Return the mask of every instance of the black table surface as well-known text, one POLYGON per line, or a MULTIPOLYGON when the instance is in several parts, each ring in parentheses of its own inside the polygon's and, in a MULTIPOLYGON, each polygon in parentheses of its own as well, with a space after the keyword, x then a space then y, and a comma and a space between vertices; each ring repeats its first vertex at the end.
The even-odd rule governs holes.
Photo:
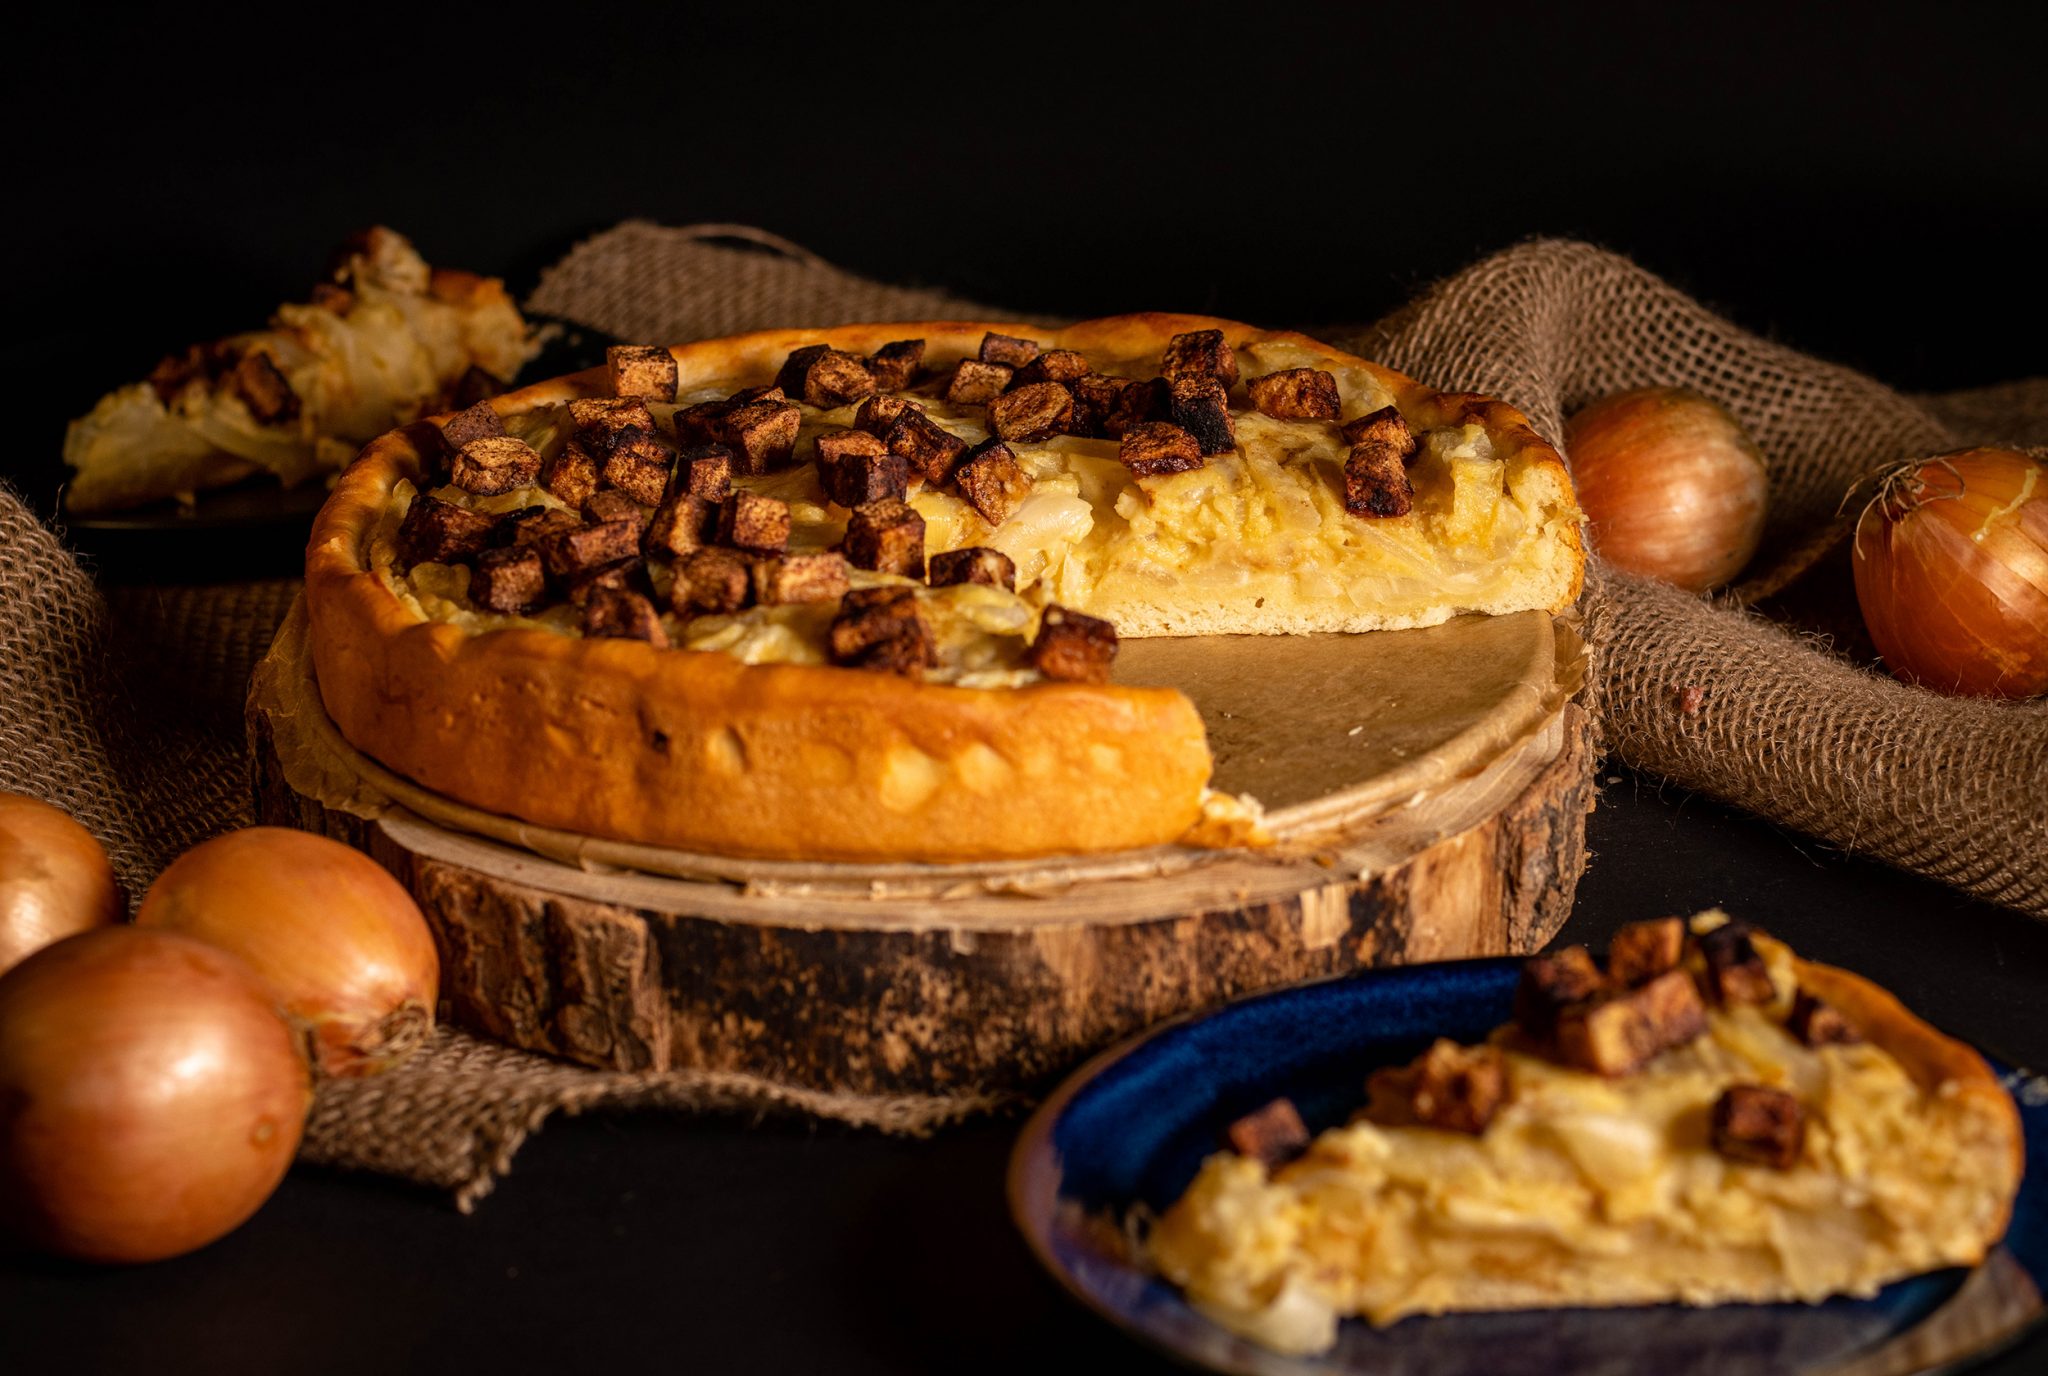
MULTIPOLYGON (((1177 1370, 1072 1303, 1038 1269, 1007 1221, 1002 1180, 1017 1121, 981 1121, 920 1142, 791 1122, 639 1114, 556 1121, 529 1144, 498 1188, 465 1217, 442 1195, 363 1176, 300 1167, 252 1222, 219 1243, 182 1259, 136 1269, 97 1269, 20 1256, 0 1257, 0 1361, 9 1371, 358 1373, 670 1369, 697 1372, 1031 1372, 1112 1365, 1130 1373, 1177 1370)), ((2022 1064, 2048 1064, 2039 990, 2048 986, 2048 927, 1859 860, 1625 771, 1608 773, 1589 831, 1594 857, 1562 939, 1599 943, 1623 920, 1719 904, 1765 925, 1814 957, 1851 966, 1883 982, 1936 1023, 2022 1064)), ((2000 1374, 2048 1370, 2048 1335, 2039 1335, 1985 1369, 2000 1374)))

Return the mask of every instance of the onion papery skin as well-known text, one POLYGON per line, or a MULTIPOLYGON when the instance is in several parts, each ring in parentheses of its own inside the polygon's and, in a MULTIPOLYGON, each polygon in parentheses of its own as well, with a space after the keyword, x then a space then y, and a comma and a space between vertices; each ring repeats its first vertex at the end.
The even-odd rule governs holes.
POLYGON ((1683 388, 1658 387, 1613 394, 1572 415, 1567 425, 1566 446, 1576 493, 1597 552, 1614 566, 1700 593, 1732 580, 1753 557, 1761 540, 1768 504, 1768 479, 1760 452, 1732 416, 1712 400, 1683 388))
POLYGON ((404 1061, 432 1032, 440 966, 433 936, 416 903, 396 880, 366 855, 329 838, 286 828, 255 827, 218 836, 185 853, 161 874, 138 908, 136 924, 177 931, 232 951, 270 985, 284 1014, 300 1029, 319 1075, 345 1077, 379 1073, 404 1061))
POLYGON ((36 798, 0 791, 0 974, 34 952, 67 936, 120 921, 126 906, 106 853, 94 836, 66 813, 36 798))
POLYGON ((1902 679, 1945 694, 2018 699, 2048 693, 2048 467, 2017 451, 1979 448, 1900 466, 1885 474, 1857 522, 1852 555, 1856 591, 1866 628, 1890 671, 1902 679))
POLYGON ((311 1097, 310 1074, 296 1038, 253 973, 225 952, 174 934, 120 927, 77 935, 40 951, 0 979, 0 1224, 31 1246, 83 1260, 129 1263, 159 1260, 203 1246, 243 1223, 272 1194, 296 1152, 311 1097))

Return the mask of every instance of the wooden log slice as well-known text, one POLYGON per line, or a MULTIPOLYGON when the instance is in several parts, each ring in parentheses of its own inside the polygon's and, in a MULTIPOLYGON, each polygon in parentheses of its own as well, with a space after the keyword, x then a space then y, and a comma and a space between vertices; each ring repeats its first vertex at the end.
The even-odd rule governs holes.
POLYGON ((1564 922, 1585 860, 1584 824, 1595 794, 1589 721, 1560 695, 1536 711, 1534 728, 1475 753, 1469 723, 1445 734, 1462 777, 1408 758, 1387 771, 1419 783, 1405 801, 1343 806, 1344 832, 1302 834, 1268 853, 1223 852, 1107 878, 1095 870, 978 879, 953 887, 881 873, 862 882, 768 871, 753 880, 685 878, 569 863, 515 843, 432 820, 377 789, 374 766, 309 765, 309 738, 324 718, 304 686, 289 624, 252 690, 249 723, 262 819, 330 834, 367 851, 419 899, 441 943, 445 1010, 459 1025, 515 1045, 605 1069, 658 1071, 676 1066, 741 1071, 828 1092, 949 1094, 1029 1088, 1118 1037, 1166 1017, 1267 988, 1390 963, 1533 951, 1564 922))

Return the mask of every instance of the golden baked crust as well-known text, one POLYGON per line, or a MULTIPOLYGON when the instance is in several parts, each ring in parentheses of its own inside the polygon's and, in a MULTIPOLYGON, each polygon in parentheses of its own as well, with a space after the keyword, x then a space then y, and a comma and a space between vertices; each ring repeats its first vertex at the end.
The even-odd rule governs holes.
MULTIPOLYGON (((1889 991, 1850 971, 1794 957, 1793 962, 1801 986, 1836 1008, 1865 1039, 1895 1058, 1925 1093, 1946 1095, 1982 1117, 1991 1136, 2000 1142, 2008 1179, 2017 1182, 2023 1172, 2025 1147, 2017 1105, 1980 1053, 1968 1045, 1943 1034, 1913 1014, 1889 991)), ((2012 1199, 2008 1196, 1993 1235, 2002 1234, 2010 1216, 2012 1199)))
MULTIPOLYGON (((961 688, 814 664, 747 665, 727 656, 520 629, 474 631, 428 620, 394 594, 370 564, 367 542, 401 481, 421 482, 436 440, 423 425, 382 437, 344 476, 316 523, 307 556, 307 597, 321 697, 345 738, 386 765, 460 801, 546 825, 603 836, 746 856, 846 860, 984 860, 1149 846, 1181 839, 1200 817, 1210 762, 1201 720, 1187 699, 1172 689, 1042 682, 995 690, 961 688)), ((1489 398, 1442 393, 1303 337, 1199 317, 1148 313, 1047 330, 998 322, 917 322, 766 331, 675 346, 680 397, 771 379, 794 348, 821 343, 860 354, 905 337, 923 337, 930 368, 970 357, 991 330, 1107 360, 1153 361, 1175 333, 1223 328, 1231 345, 1287 344, 1371 379, 1420 425, 1482 424, 1500 456, 1515 456, 1571 500, 1563 462, 1514 409, 1489 398)), ((529 386, 491 403, 502 417, 610 393, 603 369, 529 386)), ((1561 608, 1578 594, 1583 557, 1575 525, 1564 532, 1569 577, 1547 594, 1561 608)))

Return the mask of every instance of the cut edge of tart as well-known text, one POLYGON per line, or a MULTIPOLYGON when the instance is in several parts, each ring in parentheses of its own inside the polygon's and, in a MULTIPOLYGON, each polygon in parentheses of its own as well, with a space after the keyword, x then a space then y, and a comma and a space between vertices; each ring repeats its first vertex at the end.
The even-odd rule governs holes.
POLYGON ((1357 631, 1433 623, 1461 611, 1558 610, 1577 596, 1584 558, 1564 464, 1513 409, 1484 397, 1441 394, 1310 340, 1199 317, 1144 315, 1089 322, 1059 332, 959 321, 772 331, 668 348, 615 347, 605 370, 547 382, 376 441, 343 479, 309 543, 307 593, 321 696, 345 738, 385 764, 459 800, 547 825, 636 841, 766 858, 964 860, 1259 840, 1255 803, 1211 794, 1203 725, 1181 693, 1108 682, 1118 634, 1357 631), (1430 561, 1446 549, 1470 555, 1462 574, 1430 561))
POLYGON ((2024 1161, 2017 1107, 1981 1055, 1928 1026, 1868 979, 1798 958, 1782 944, 1716 911, 1624 927, 1603 970, 1579 947, 1533 958, 1524 968, 1513 1020, 1477 1047, 1440 1040, 1410 1065, 1374 1073, 1367 1105, 1350 1123, 1311 1137, 1285 1099, 1239 1120, 1181 1198, 1148 1229, 1143 1255, 1207 1316, 1260 1344, 1298 1354, 1330 1348, 1344 1316, 1383 1325, 1413 1314, 1542 1308, 1806 1301, 1873 1294, 1884 1284, 1930 1270, 1978 1263, 2005 1232, 2024 1161))

